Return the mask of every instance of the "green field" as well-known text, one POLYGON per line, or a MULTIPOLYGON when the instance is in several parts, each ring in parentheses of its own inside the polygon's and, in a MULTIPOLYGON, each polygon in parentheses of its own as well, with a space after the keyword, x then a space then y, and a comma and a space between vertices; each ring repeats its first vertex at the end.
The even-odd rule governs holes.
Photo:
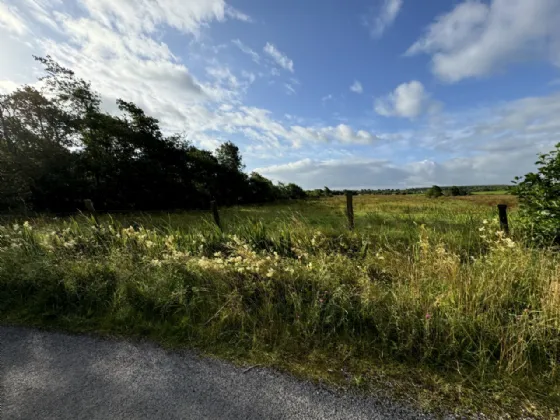
POLYGON ((496 190, 494 191, 479 191, 471 193, 474 195, 505 195, 509 193, 505 190, 496 190))
POLYGON ((503 415, 549 417, 560 415, 559 359, 560 355, 560 257, 552 252, 527 248, 515 237, 516 201, 514 196, 488 195, 433 199, 416 196, 354 196, 355 231, 347 230, 344 196, 272 205, 220 209, 223 233, 214 224, 208 212, 101 215, 97 223, 84 216, 60 219, 40 217, 27 221, 4 218, 0 228, 0 314, 2 322, 135 337, 146 336, 167 346, 186 346, 242 363, 269 365, 337 385, 358 387, 404 398, 423 407, 442 410, 483 411, 494 417, 503 415), (496 204, 504 202, 509 205, 512 236, 507 238, 497 227, 496 204))

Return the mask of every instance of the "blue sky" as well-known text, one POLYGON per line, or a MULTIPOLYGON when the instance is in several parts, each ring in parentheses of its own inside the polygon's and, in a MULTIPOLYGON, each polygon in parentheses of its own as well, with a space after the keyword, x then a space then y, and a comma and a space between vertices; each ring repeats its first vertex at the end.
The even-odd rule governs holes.
POLYGON ((560 2, 556 0, 358 0, 347 2, 336 0, 73 0, 0 0, 0 91, 9 92, 21 83, 34 83, 40 71, 30 55, 50 55, 93 83, 109 112, 116 112, 114 100, 119 97, 134 101, 160 120, 166 132, 181 132, 189 141, 210 150, 229 139, 240 146, 247 168, 279 181, 296 182, 307 188, 376 188, 463 184, 509 183, 513 177, 534 169, 535 154, 551 150, 560 139, 560 2))

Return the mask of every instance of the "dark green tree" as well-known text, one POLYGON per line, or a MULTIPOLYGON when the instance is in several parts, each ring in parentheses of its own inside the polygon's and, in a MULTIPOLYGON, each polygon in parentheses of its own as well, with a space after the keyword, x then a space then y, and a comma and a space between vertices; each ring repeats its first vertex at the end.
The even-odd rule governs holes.
POLYGON ((442 196, 443 195, 443 191, 442 190, 439 186, 435 185, 434 185, 426 192, 426 196, 430 198, 437 198, 442 196))
POLYGON ((71 70, 64 68, 48 57, 35 59, 44 65, 46 75, 42 78, 44 90, 25 86, 8 95, 0 95, 0 210, 33 209, 39 211, 74 211, 81 206, 85 198, 92 199, 98 210, 157 210, 191 208, 207 208, 212 199, 223 205, 256 202, 265 202, 284 197, 302 196, 299 187, 292 185, 277 187, 269 180, 258 174, 246 175, 238 147, 229 141, 224 144, 214 153, 197 148, 177 135, 166 136, 162 132, 158 120, 148 115, 134 103, 122 99, 116 100, 120 115, 111 115, 101 110, 101 99, 88 82, 78 78, 71 70))
POLYGON ((236 145, 229 141, 227 141, 219 146, 216 150, 215 154, 217 159, 220 164, 229 169, 233 171, 241 172, 244 168, 241 155, 239 149, 236 145))

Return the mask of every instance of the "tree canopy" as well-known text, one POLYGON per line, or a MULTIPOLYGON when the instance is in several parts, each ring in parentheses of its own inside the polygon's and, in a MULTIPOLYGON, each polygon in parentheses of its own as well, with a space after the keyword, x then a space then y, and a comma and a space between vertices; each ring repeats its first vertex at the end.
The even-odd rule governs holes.
POLYGON ((245 174, 239 147, 230 142, 223 143, 214 153, 198 148, 178 135, 164 135, 157 119, 148 115, 134 103, 118 98, 117 105, 120 115, 115 116, 102 110, 100 95, 92 89, 91 85, 48 57, 35 57, 44 67, 46 75, 41 78, 43 88, 24 86, 9 94, 0 96, 0 210, 20 210, 24 208, 40 211, 70 212, 83 207, 83 199, 91 199, 100 210, 154 210, 204 208, 214 199, 223 205, 263 202, 279 199, 304 197, 305 193, 295 185, 276 185, 258 173, 245 174))

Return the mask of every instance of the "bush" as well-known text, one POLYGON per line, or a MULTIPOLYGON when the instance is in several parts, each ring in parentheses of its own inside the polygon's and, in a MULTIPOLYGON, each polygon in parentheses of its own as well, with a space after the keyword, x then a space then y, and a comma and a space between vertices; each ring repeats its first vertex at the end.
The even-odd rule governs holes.
POLYGON ((528 173, 522 178, 516 177, 514 181, 517 185, 513 188, 513 193, 519 197, 520 205, 520 228, 527 236, 532 241, 542 245, 560 245, 560 142, 554 150, 546 154, 540 154, 537 162, 538 168, 537 173, 528 173))
POLYGON ((442 196, 444 194, 440 186, 434 185, 426 192, 426 196, 430 198, 437 198, 442 196))

